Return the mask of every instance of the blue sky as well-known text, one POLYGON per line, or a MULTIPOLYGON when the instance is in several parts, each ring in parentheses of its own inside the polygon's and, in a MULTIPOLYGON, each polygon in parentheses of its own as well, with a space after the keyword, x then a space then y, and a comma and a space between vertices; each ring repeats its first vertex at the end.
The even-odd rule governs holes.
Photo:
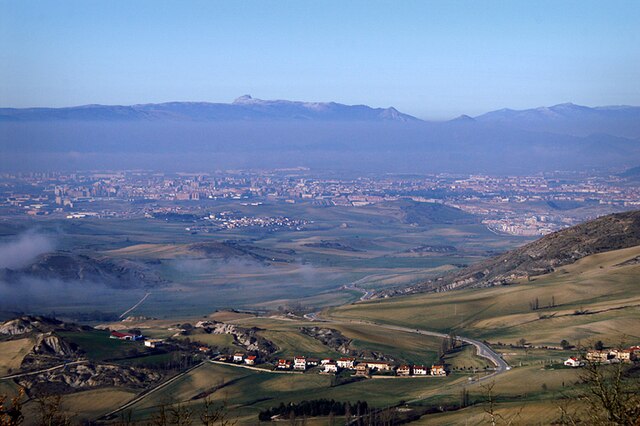
POLYGON ((62 1, 0 0, 0 106, 67 106, 91 103, 126 104, 181 100, 228 102, 243 94, 266 99, 329 101, 385 107, 393 105, 400 110, 427 119, 449 118, 463 113, 473 115, 503 107, 524 108, 568 102, 587 105, 640 104, 640 1, 313 1, 92 1, 62 1))

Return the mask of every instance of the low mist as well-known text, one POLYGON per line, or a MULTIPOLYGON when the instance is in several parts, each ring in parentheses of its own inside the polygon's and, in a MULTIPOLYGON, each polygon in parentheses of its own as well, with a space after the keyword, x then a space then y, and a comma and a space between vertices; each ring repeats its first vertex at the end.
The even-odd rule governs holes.
POLYGON ((20 268, 28 265, 34 261, 39 255, 53 251, 55 248, 54 240, 51 236, 38 233, 35 231, 29 231, 19 235, 12 240, 0 242, 0 268, 6 268, 11 269, 20 268))

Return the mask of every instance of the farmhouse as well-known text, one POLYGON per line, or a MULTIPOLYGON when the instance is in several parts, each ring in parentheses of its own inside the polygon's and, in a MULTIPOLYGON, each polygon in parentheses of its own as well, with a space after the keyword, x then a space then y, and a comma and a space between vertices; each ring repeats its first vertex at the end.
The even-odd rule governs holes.
POLYGON ((146 347, 155 348, 164 344, 164 341, 161 339, 147 339, 143 342, 146 347))
POLYGON ((402 365, 398 367, 397 371, 397 375, 400 376, 410 376, 411 374, 411 367, 408 365, 402 365))
POLYGON ((244 359, 244 354, 240 353, 235 353, 233 356, 233 361, 236 362, 242 362, 244 359))
POLYGON ((245 357, 244 361, 246 365, 255 365, 255 364, 257 360, 257 356, 253 355, 252 355, 245 357))
POLYGON ((339 368, 352 369, 354 368, 355 360, 356 359, 348 357, 344 357, 337 360, 337 365, 339 368))
POLYGON ((611 351, 610 350, 609 355, 612 356, 620 361, 625 362, 631 362, 634 358, 635 360, 635 353, 630 349, 615 349, 611 351))
POLYGON ((356 371, 355 376, 362 377, 369 377, 370 373, 370 369, 364 364, 358 364, 356 367, 356 371))
POLYGON ((302 370, 302 371, 306 370, 307 363, 306 362, 306 357, 297 356, 295 357, 294 358, 294 369, 297 370, 302 370))
POLYGON ((607 362, 612 358, 614 357, 609 354, 609 351, 601 350, 591 350, 587 352, 586 357, 588 361, 596 363, 603 363, 607 362))
POLYGON ((291 362, 285 359, 279 359, 276 368, 278 369, 285 370, 289 370, 291 367, 291 362))
POLYGON ((428 375, 429 373, 429 369, 426 367, 422 365, 414 365, 413 368, 413 375, 428 375))
POLYGON ((124 333, 116 331, 112 331, 109 338, 114 339, 130 341, 135 341, 143 339, 143 335, 137 335, 129 333, 124 333))
POLYGON ((370 369, 380 371, 392 371, 393 368, 391 364, 387 362, 379 361, 366 361, 366 364, 370 369))
POLYGON ((337 373, 338 369, 337 363, 335 362, 328 362, 324 364, 324 372, 327 373, 337 373))
POLYGON ((571 357, 564 361, 564 365, 566 366, 573 367, 573 368, 580 367, 584 365, 584 362, 575 357, 571 357))
POLYGON ((433 365, 431 368, 431 375, 434 376, 446 376, 447 373, 446 372, 444 365, 433 365))

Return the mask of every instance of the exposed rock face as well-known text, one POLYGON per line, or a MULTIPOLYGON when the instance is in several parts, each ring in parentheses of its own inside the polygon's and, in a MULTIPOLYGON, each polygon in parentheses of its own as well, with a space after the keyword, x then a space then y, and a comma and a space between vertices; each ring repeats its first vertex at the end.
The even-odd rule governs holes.
POLYGON ((333 329, 317 327, 303 327, 299 330, 303 333, 318 340, 325 345, 338 352, 344 354, 350 354, 351 350, 349 346, 352 340, 344 336, 340 331, 333 329))
POLYGON ((233 336, 235 343, 250 352, 258 352, 264 354, 270 354, 276 352, 278 348, 270 341, 258 335, 259 328, 244 328, 231 324, 214 321, 199 321, 195 326, 195 328, 203 329, 206 333, 215 334, 229 334, 233 336))
POLYGON ((0 325, 0 334, 9 335, 19 335, 34 332, 48 332, 59 328, 63 328, 66 326, 60 321, 49 318, 37 316, 23 316, 18 318, 6 321, 0 325))
POLYGON ((82 356, 82 352, 77 346, 66 341, 56 334, 51 332, 37 335, 35 344, 31 351, 24 358, 21 365, 21 369, 26 370, 32 370, 44 368, 55 365, 58 365, 64 362, 76 360, 82 356))
POLYGON ((160 373, 145 369, 112 365, 79 364, 35 375, 21 377, 18 381, 19 385, 30 391, 35 391, 46 388, 47 392, 68 392, 99 387, 119 387, 142 388, 161 379, 160 373))
POLYGON ((382 296, 430 291, 445 291, 457 289, 509 284, 521 279, 553 272, 556 268, 573 263, 582 258, 591 255, 608 251, 622 249, 640 245, 640 210, 609 215, 563 230, 550 234, 535 241, 496 257, 481 262, 464 269, 428 282, 407 288, 380 292, 382 296))
POLYGON ((79 354, 76 346, 67 342, 58 336, 52 333, 48 333, 46 334, 42 334, 37 337, 36 343, 32 351, 34 354, 55 356, 63 358, 70 358, 75 357, 79 354))

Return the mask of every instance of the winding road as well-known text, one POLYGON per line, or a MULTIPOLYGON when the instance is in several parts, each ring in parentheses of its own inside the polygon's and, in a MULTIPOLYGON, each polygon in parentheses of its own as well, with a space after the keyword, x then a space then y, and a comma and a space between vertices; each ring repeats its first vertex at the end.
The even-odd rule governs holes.
MULTIPOLYGON (((510 370, 510 367, 499 354, 494 351, 486 344, 478 340, 462 336, 454 336, 459 340, 465 343, 472 345, 476 348, 477 355, 488 360, 495 365, 495 369, 491 374, 481 377, 478 381, 483 381, 510 370)), ((339 321, 330 318, 320 317, 318 312, 306 314, 305 318, 311 321, 317 321, 327 323, 342 323, 346 322, 354 324, 370 325, 391 330, 443 338, 448 338, 448 334, 433 331, 425 330, 387 324, 368 321, 356 320, 339 321)))

